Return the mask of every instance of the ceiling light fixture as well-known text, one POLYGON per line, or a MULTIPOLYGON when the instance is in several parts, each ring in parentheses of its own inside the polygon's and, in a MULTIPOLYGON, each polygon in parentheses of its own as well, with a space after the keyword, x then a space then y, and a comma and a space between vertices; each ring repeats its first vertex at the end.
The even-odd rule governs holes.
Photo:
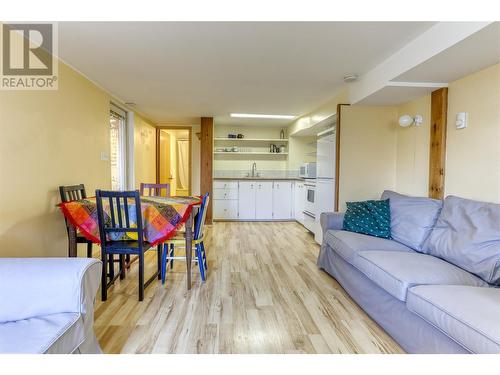
POLYGON ((344 79, 343 77, 345 83, 348 83, 356 81, 358 77, 356 74, 348 74, 344 76, 344 79))
POLYGON ((282 115, 262 114, 256 114, 236 113, 231 113, 230 116, 236 118, 253 118, 274 119, 293 119, 297 117, 293 115, 282 115))

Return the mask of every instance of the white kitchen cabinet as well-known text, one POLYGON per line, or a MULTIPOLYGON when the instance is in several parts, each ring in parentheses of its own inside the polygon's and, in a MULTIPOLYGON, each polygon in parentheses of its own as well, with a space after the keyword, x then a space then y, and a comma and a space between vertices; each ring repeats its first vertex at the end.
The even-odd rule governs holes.
POLYGON ((255 181, 256 187, 255 214, 255 219, 260 220, 273 220, 273 181, 255 181))
POLYGON ((239 200, 238 195, 238 181, 228 181, 223 180, 219 181, 214 181, 213 198, 213 215, 215 220, 234 220, 238 219, 238 204, 239 200))
POLYGON ((295 183, 294 198, 294 217, 299 223, 303 224, 304 222, 304 214, 303 212, 305 208, 306 191, 303 182, 299 181, 295 183))
POLYGON ((254 220, 256 217, 256 190, 257 181, 240 181, 239 184, 238 217, 241 220, 254 220))
POLYGON ((292 181, 274 181, 273 185, 272 204, 272 218, 275 220, 288 220, 292 219, 292 181))
POLYGON ((220 220, 234 220, 238 219, 238 200, 214 200, 214 218, 220 220))

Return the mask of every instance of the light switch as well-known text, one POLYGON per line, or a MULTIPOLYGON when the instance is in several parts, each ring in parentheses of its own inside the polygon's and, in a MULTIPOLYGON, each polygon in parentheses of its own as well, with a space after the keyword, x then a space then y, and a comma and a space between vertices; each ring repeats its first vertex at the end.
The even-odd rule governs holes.
POLYGON ((467 119, 468 117, 467 112, 459 112, 461 113, 457 113, 456 120, 456 129, 463 129, 467 127, 467 119))
POLYGON ((105 151, 101 151, 100 156, 100 160, 103 161, 109 161, 109 153, 105 151))

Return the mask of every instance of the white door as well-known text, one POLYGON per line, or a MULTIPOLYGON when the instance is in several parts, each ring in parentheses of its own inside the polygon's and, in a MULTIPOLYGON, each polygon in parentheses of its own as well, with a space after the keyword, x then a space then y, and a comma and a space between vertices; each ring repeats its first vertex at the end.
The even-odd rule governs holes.
POLYGON ((304 184, 301 182, 297 182, 295 186, 294 199, 294 217, 298 222, 302 224, 304 220, 304 216, 303 212, 305 207, 305 198, 306 200, 305 193, 304 184))
POLYGON ((273 197, 272 201, 273 211, 273 219, 278 220, 290 220, 292 217, 292 181, 275 181, 273 185, 273 197))
POLYGON ((273 181, 255 181, 256 187, 256 197, 255 208, 256 214, 255 218, 259 220, 269 220, 273 219, 273 181))
POLYGON ((238 200, 239 218, 241 220, 252 220, 256 218, 256 186, 257 182, 253 181, 239 181, 239 196, 238 200))

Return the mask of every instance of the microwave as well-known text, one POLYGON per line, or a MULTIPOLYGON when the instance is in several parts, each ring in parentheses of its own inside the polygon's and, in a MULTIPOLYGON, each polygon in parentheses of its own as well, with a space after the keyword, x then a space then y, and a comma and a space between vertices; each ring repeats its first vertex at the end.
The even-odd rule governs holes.
POLYGON ((316 163, 312 162, 310 163, 305 163, 300 166, 299 171, 299 177, 304 178, 316 178, 316 163))

